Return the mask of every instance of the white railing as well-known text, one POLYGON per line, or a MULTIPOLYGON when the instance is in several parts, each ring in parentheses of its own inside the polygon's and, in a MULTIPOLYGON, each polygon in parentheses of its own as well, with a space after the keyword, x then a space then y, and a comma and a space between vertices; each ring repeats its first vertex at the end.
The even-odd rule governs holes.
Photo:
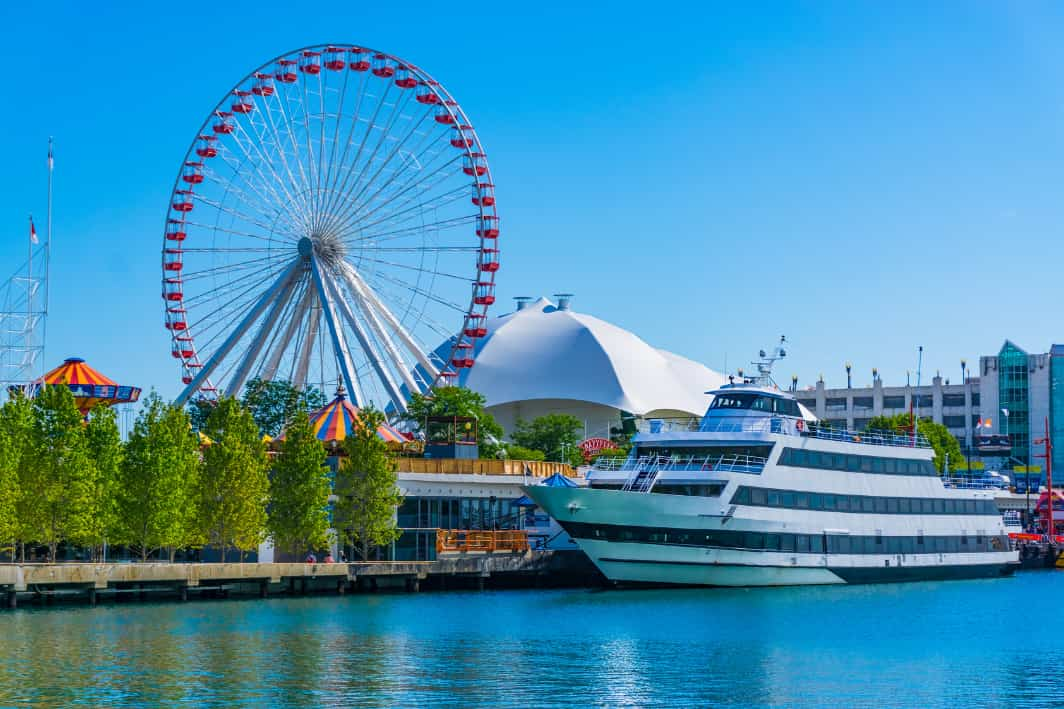
POLYGON ((930 444, 924 436, 918 433, 915 437, 911 434, 877 430, 857 432, 789 418, 774 416, 723 416, 703 418, 649 419, 641 422, 639 428, 640 433, 708 432, 713 433, 765 433, 812 437, 820 439, 862 444, 901 447, 929 448, 930 444))
POLYGON ((637 479, 640 475, 657 477, 660 473, 671 472, 741 472, 758 473, 762 471, 767 463, 767 458, 755 456, 739 455, 713 455, 695 456, 645 456, 638 458, 597 458, 592 467, 593 470, 604 472, 623 472, 630 473, 629 480, 625 486, 627 490, 637 485, 637 479))

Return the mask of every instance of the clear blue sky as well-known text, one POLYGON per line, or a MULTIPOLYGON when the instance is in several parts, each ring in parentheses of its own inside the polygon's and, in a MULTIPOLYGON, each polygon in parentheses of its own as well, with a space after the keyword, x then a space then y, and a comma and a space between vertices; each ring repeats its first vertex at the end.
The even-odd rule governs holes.
POLYGON ((1064 6, 1058 3, 800 2, 796 3, 659 4, 505 3, 215 3, 137 7, 132 4, 6 3, 0 9, 6 109, 0 113, 6 168, 0 175, 0 263, 11 265, 24 254, 28 211, 44 224, 46 137, 56 136, 55 232, 48 364, 76 353, 119 380, 174 395, 180 388, 159 298, 161 231, 170 189, 182 156, 205 114, 247 72, 273 56, 310 43, 362 43, 410 59, 440 78, 472 117, 491 157, 504 229, 499 312, 511 308, 511 296, 574 291, 576 307, 635 331, 649 342, 717 367, 736 366, 786 332, 793 356, 780 378, 798 373, 804 386, 823 371, 830 385, 844 383, 843 361, 851 360, 863 385, 876 365, 891 384, 915 367, 917 343, 925 346, 925 377, 938 368, 956 381, 960 358, 997 351, 1006 336, 1035 352, 1064 337, 1060 328, 1064 147, 1064 6))

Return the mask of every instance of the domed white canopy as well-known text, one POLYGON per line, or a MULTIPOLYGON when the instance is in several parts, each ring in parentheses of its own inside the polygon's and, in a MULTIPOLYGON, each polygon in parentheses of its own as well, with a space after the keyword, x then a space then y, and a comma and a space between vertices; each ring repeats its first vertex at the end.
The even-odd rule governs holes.
POLYGON ((542 297, 513 312, 492 319, 487 323, 488 334, 476 342, 475 366, 461 371, 458 383, 485 395, 489 407, 530 400, 575 400, 609 407, 639 415, 702 415, 713 397, 704 393, 723 384, 724 376, 696 362, 650 346, 635 334, 589 315, 558 307, 548 299, 542 297))

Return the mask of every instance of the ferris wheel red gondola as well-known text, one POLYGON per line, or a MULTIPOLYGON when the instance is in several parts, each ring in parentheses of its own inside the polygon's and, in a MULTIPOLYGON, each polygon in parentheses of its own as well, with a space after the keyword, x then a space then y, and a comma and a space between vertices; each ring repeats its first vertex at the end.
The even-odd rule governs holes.
POLYGON ((456 369, 474 366, 475 340, 486 335, 486 311, 495 300, 495 275, 499 268, 499 228, 494 184, 484 148, 467 115, 441 84, 416 65, 384 52, 354 45, 326 44, 288 52, 249 72, 207 115, 184 158, 169 202, 163 244, 163 292, 166 325, 185 389, 179 397, 237 395, 251 377, 290 379, 295 385, 331 385, 340 378, 358 406, 372 403, 401 412, 410 394, 455 381, 456 369), (449 349, 436 347, 441 338, 451 343, 449 349))

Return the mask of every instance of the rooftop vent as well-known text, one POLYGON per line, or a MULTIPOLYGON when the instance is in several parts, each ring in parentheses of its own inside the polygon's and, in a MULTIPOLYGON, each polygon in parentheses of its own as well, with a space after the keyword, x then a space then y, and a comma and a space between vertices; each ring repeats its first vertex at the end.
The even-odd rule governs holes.
POLYGON ((570 293, 558 293, 553 295, 557 301, 557 308, 561 311, 567 311, 571 309, 571 301, 574 295, 570 293))
POLYGON ((514 298, 516 305, 516 311, 520 311, 524 309, 533 299, 528 296, 518 296, 514 298))

